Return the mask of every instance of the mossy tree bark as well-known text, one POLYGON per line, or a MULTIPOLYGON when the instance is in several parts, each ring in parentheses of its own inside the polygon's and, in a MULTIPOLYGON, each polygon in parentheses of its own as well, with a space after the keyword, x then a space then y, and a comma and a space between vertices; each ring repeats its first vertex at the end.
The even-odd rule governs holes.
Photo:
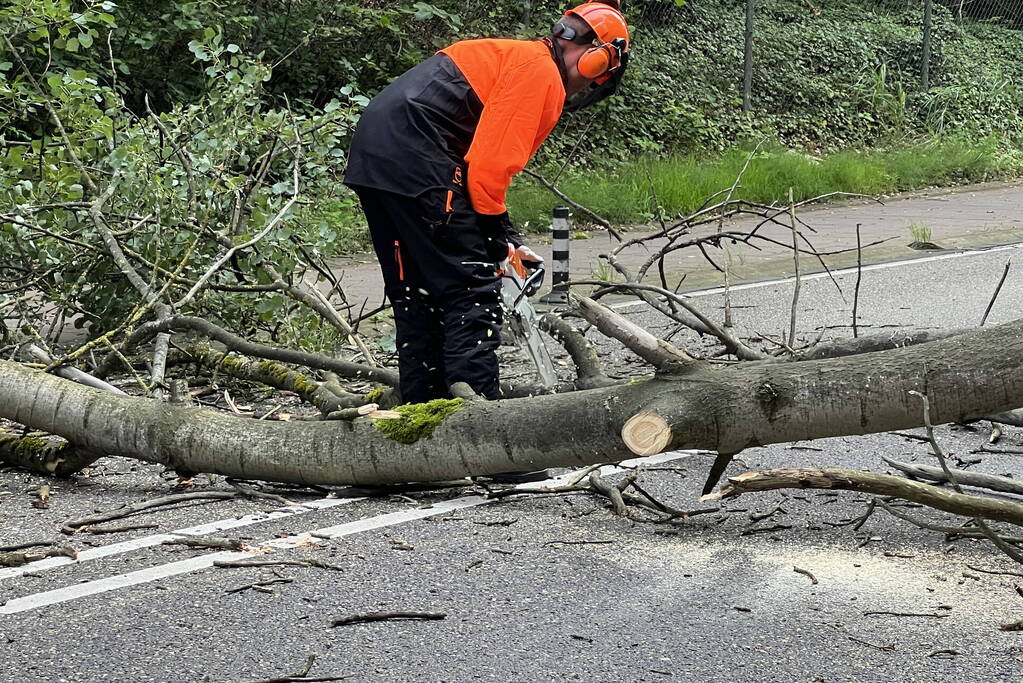
POLYGON ((499 402, 469 401, 437 425, 431 436, 406 445, 378 433, 373 420, 306 422, 267 422, 100 392, 8 362, 0 362, 0 417, 60 435, 82 448, 169 465, 177 469, 296 483, 371 484, 437 480, 515 470, 617 461, 633 455, 620 434, 628 419, 639 413, 659 416, 670 431, 663 448, 700 448, 728 452, 771 443, 900 429, 922 425, 921 401, 907 393, 912 389, 928 394, 934 423, 971 419, 1023 405, 1023 321, 912 347, 842 358, 779 364, 753 362, 718 370, 701 364, 685 372, 619 386, 499 402))

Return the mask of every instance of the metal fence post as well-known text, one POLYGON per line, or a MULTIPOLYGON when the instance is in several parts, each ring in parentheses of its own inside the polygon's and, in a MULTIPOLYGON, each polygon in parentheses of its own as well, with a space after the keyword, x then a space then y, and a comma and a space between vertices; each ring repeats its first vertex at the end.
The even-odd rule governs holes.
POLYGON ((920 74, 920 83, 923 87, 925 92, 931 89, 931 39, 932 17, 934 10, 934 0, 924 0, 924 37, 923 54, 921 55, 920 74))
POLYGON ((922 43, 921 85, 924 92, 929 91, 930 83, 930 72, 932 26, 933 0, 924 0, 923 36, 922 43))
POLYGON ((570 215, 569 208, 564 206, 553 209, 552 225, 553 251, 552 255, 551 272, 552 291, 540 298, 541 303, 556 304, 568 303, 568 295, 569 267, 570 215))
POLYGON ((742 111, 745 113, 750 111, 751 105, 753 59, 754 6, 755 0, 747 0, 746 5, 746 17, 744 61, 743 98, 742 111))

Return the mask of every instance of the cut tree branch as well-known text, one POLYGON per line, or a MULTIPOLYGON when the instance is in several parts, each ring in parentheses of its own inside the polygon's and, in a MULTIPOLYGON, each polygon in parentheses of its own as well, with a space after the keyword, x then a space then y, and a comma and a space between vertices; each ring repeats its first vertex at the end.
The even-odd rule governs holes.
POLYGON ((646 330, 605 306, 587 297, 571 295, 571 300, 580 315, 607 336, 618 340, 630 350, 659 370, 681 370, 691 368, 697 363, 696 359, 669 343, 656 337, 646 330))
POLYGON ((775 469, 746 473, 728 478, 728 483, 717 492, 704 496, 702 500, 713 500, 736 497, 746 493, 788 488, 805 489, 841 489, 886 496, 893 496, 959 515, 1000 521, 1023 526, 1023 505, 1007 501, 951 492, 937 487, 894 476, 861 471, 829 468, 804 468, 800 469, 775 469))

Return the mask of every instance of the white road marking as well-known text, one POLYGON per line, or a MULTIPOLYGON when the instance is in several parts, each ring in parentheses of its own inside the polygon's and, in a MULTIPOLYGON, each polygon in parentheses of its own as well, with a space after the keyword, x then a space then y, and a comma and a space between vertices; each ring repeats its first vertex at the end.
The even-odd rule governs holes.
MULTIPOLYGON (((221 551, 152 567, 12 599, 0 606, 0 615, 13 614, 193 572, 212 567, 215 561, 239 559, 253 556, 259 552, 221 551)), ((435 516, 456 510, 490 504, 498 501, 477 496, 466 496, 418 508, 404 510, 279 538, 270 539, 257 545, 278 548, 288 548, 300 545, 311 539, 327 536, 336 539, 368 531, 435 516)), ((701 451, 674 451, 657 455, 624 461, 619 465, 629 467, 644 464, 655 464, 695 456, 701 451)), ((576 475, 577 470, 544 481, 521 485, 521 488, 531 489, 560 485, 576 475)), ((605 474, 620 470, 620 466, 609 465, 600 469, 605 474)), ((331 499, 334 505, 361 499, 331 499)))
MULTIPOLYGON (((980 256, 1005 251, 1022 249, 1023 245, 1015 244, 982 249, 950 253, 924 257, 907 259, 863 266, 860 270, 864 272, 895 268, 930 262, 974 256, 980 256)), ((795 276, 791 276, 730 286, 731 292, 789 284, 795 281, 795 276)), ((690 292, 679 292, 685 298, 695 298, 723 294, 725 290, 722 286, 703 290, 697 290, 690 292)), ((831 277, 826 270, 801 276, 800 280, 804 282, 831 277)), ((645 305, 643 301, 630 301, 614 304, 610 307, 619 310, 631 307, 645 305)), ((831 275, 837 276, 853 274, 857 272, 857 267, 831 269, 831 275)))
POLYGON ((80 551, 76 559, 65 557, 55 557, 37 561, 18 567, 0 569, 0 580, 38 572, 52 568, 85 562, 162 544, 165 540, 173 540, 182 536, 198 536, 303 514, 365 499, 360 498, 325 498, 291 506, 283 506, 266 513, 252 514, 236 518, 225 519, 174 531, 147 536, 122 542, 105 545, 80 551))

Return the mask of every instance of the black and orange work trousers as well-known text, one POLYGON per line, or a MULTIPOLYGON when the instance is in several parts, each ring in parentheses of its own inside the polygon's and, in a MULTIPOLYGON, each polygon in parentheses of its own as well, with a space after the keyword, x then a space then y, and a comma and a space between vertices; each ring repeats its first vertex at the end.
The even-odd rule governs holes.
POLYGON ((496 351, 500 343, 501 312, 499 282, 494 265, 506 253, 506 237, 481 226, 477 216, 460 193, 443 189, 429 190, 415 198, 363 187, 355 187, 365 214, 385 282, 385 292, 393 307, 401 395, 406 402, 415 403, 450 397, 449 386, 464 381, 479 394, 493 400, 500 396, 498 361, 496 351))

